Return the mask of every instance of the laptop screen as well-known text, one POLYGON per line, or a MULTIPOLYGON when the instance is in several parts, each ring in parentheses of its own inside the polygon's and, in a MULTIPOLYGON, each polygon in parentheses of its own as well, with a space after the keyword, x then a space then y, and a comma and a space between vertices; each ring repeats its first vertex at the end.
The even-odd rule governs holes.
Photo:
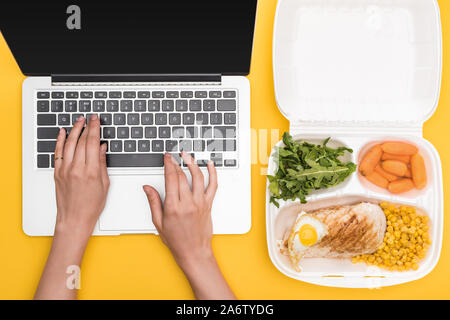
POLYGON ((242 75, 249 74, 257 0, 195 0, 175 1, 171 0, 121 1, 35 1, 31 2, 15 0, 0 3, 0 25, 1 31, 22 71, 26 75, 79 74, 201 74, 219 73, 227 75, 242 75))

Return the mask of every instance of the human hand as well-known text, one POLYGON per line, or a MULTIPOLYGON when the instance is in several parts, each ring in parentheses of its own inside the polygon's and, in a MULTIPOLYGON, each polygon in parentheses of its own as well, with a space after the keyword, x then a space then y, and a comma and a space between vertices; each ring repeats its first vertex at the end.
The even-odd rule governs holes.
POLYGON ((202 172, 191 156, 183 151, 182 158, 187 164, 192 177, 192 191, 190 187, 186 176, 172 156, 167 153, 164 157, 166 194, 163 208, 159 194, 154 188, 147 185, 143 187, 148 198, 152 214, 152 220, 162 240, 168 247, 181 267, 193 260, 203 259, 212 255, 211 244, 212 232, 211 208, 217 188, 217 176, 215 168, 212 162, 208 163, 209 181, 208 186, 205 191, 204 177, 202 172))
POLYGON ((54 175, 56 191, 57 213, 57 219, 55 229, 55 235, 62 233, 76 233, 78 239, 88 240, 100 215, 104 208, 109 187, 109 179, 106 166, 106 145, 100 145, 100 123, 97 116, 93 114, 81 135, 85 119, 81 116, 74 125, 67 140, 65 130, 61 129, 58 136, 55 151, 55 164, 54 175))

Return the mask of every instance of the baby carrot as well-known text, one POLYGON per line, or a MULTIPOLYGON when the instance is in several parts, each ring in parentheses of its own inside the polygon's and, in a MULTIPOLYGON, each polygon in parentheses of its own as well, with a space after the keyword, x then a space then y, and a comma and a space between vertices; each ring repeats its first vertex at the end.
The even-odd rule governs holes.
POLYGON ((390 173, 386 171, 379 165, 377 165, 375 169, 375 173, 376 172, 386 179, 390 182, 397 180, 398 178, 397 176, 390 173))
POLYGON ((392 193, 397 194, 406 192, 411 190, 414 189, 414 184, 412 180, 410 179, 401 179, 391 182, 388 186, 388 190, 392 193))
POLYGON ((362 175, 366 176, 371 174, 373 173, 375 168, 379 162, 381 158, 382 154, 382 150, 381 145, 376 145, 370 149, 364 157, 359 166, 359 169, 362 175))
POLYGON ((404 177, 411 178, 412 178, 412 173, 410 168, 408 168, 404 176, 404 177))
POLYGON ((387 160, 382 162, 381 167, 386 171, 397 176, 403 177, 408 169, 406 164, 402 162, 394 160, 387 160))
POLYGON ((422 189, 426 186, 427 182, 426 170, 425 167, 424 160, 422 156, 418 154, 417 154, 411 157, 411 168, 413 180, 415 185, 417 189, 422 189))
POLYGON ((407 143, 401 142, 387 142, 382 144, 382 150, 387 153, 391 154, 400 155, 408 155, 410 156, 415 154, 418 152, 418 148, 413 145, 407 143))
POLYGON ((387 188, 389 184, 389 181, 378 173, 378 172, 375 171, 365 177, 374 184, 382 188, 387 188))
POLYGON ((384 152, 382 155, 381 161, 382 160, 395 160, 403 162, 407 164, 409 164, 410 160, 410 156, 406 155, 400 155, 392 154, 384 152))

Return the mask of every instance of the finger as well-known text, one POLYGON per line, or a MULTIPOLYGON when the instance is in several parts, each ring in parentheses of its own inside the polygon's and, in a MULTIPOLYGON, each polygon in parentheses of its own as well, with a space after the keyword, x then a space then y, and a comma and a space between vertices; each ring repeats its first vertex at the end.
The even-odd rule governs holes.
POLYGON ((203 195, 205 191, 204 182, 204 178, 203 174, 198 166, 192 156, 187 153, 183 151, 181 154, 183 160, 187 165, 192 177, 192 191, 195 197, 199 197, 203 195))
POLYGON ((88 127, 85 127, 79 139, 76 147, 74 156, 73 161, 74 164, 79 165, 85 165, 86 155, 86 147, 87 137, 89 129, 88 127))
POLYGON ((177 165, 174 164, 174 160, 175 161, 169 153, 166 153, 164 156, 165 179, 165 184, 166 200, 179 200, 178 175, 176 169, 177 165))
POLYGON ((162 220, 163 212, 161 199, 159 193, 152 187, 144 184, 143 188, 148 200, 151 212, 153 224, 154 224, 159 233, 161 233, 160 231, 162 227, 162 220))
POLYGON ((100 161, 100 165, 102 180, 104 184, 109 186, 109 177, 107 169, 106 157, 107 145, 106 143, 103 143, 100 148, 100 158, 99 156, 100 161))
POLYGON ((86 165, 94 171, 99 170, 100 164, 98 155, 100 151, 100 123, 97 115, 93 114, 88 123, 88 130, 86 144, 86 165))
POLYGON ((207 166, 209 175, 209 182, 208 186, 206 190, 206 197, 208 201, 209 201, 211 205, 215 195, 218 187, 217 176, 217 172, 215 167, 212 161, 209 161, 207 166))
POLYGON ((61 128, 58 135, 56 143, 56 145, 54 153, 54 166, 55 173, 56 175, 61 166, 63 160, 63 156, 64 146, 66 138, 66 132, 64 128, 61 128))
POLYGON ((177 172, 178 177, 179 195, 180 200, 192 197, 192 192, 189 183, 185 174, 178 164, 174 164, 177 172))
POLYGON ((84 124, 85 119, 82 116, 78 118, 70 132, 69 136, 66 141, 64 148, 64 153, 63 155, 65 164, 70 164, 73 160, 76 148, 79 138, 82 129, 84 124))

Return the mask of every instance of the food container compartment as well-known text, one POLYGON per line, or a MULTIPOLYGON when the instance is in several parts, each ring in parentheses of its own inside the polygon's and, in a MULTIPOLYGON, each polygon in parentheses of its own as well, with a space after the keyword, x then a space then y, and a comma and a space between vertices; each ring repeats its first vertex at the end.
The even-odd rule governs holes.
POLYGON ((387 190, 377 186, 364 177, 358 169, 357 174, 360 182, 363 187, 375 193, 393 196, 396 198, 405 198, 416 199, 420 198, 424 199, 427 197, 427 193, 432 192, 431 190, 434 183, 434 179, 436 179, 435 172, 432 168, 435 166, 437 161, 432 161, 431 155, 433 152, 429 150, 430 146, 420 139, 415 138, 414 140, 403 138, 403 139, 396 137, 382 137, 377 140, 371 141, 364 145, 359 151, 357 155, 357 164, 359 165, 366 154, 373 146, 385 142, 396 141, 403 142, 414 145, 420 150, 418 152, 424 159, 427 177, 427 185, 421 190, 415 188, 408 192, 397 194, 392 194, 387 190))

